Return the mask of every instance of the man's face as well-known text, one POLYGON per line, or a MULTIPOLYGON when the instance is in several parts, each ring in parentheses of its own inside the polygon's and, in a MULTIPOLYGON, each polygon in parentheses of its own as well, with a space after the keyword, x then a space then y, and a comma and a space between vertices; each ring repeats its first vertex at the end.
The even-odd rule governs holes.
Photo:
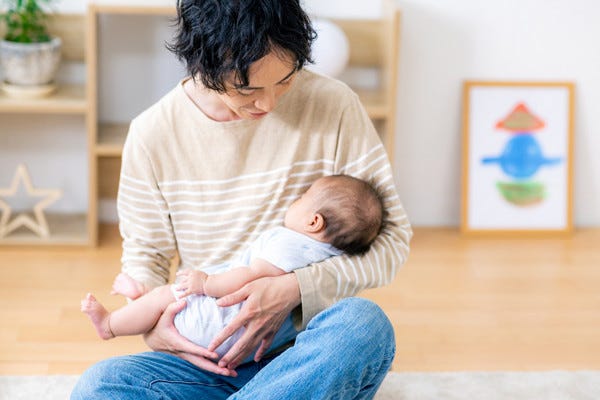
POLYGON ((251 65, 248 72, 249 78, 249 86, 239 86, 232 80, 228 85, 227 92, 218 94, 219 98, 238 119, 257 119, 261 118, 274 109, 280 97, 289 90, 296 75, 296 63, 292 58, 281 53, 272 52, 251 65))

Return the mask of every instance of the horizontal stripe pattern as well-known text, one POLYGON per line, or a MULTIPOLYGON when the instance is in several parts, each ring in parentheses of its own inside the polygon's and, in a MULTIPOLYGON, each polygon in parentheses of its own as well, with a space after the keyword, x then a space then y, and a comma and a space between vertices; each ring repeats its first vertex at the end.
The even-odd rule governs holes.
MULTIPOLYGON (((333 259, 323 262, 323 268, 329 268, 336 279, 335 300, 350 296, 365 288, 378 287, 389 283, 393 278, 399 265, 403 265, 408 253, 408 242, 410 235, 404 230, 410 227, 396 193, 386 156, 382 146, 377 146, 359 160, 345 166, 339 171, 322 169, 324 165, 334 166, 332 160, 323 160, 319 163, 298 162, 290 168, 263 174, 255 174, 222 181, 184 181, 162 182, 158 185, 170 190, 144 190, 135 178, 123 175, 119 203, 121 220, 143 232, 140 236, 140 250, 150 241, 156 242, 157 246, 173 250, 172 230, 166 228, 171 222, 177 239, 179 255, 185 267, 203 268, 232 259, 255 239, 259 232, 282 224, 285 212, 291 203, 310 186, 310 182, 296 182, 297 177, 309 177, 312 182, 320 176, 341 172, 369 180, 383 196, 391 224, 401 229, 387 232, 376 240, 372 250, 367 256, 353 257, 342 256, 343 261, 333 259), (383 253, 391 255, 391 269, 379 270, 383 253), (313 171, 295 172, 299 167, 308 165, 315 167, 313 171), (244 193, 236 197, 230 197, 234 193, 244 193), (156 200, 162 194, 164 201, 156 200)), ((125 262, 133 259, 124 257, 125 262)))
MULTIPOLYGON (((123 172, 121 176, 118 206, 121 225, 126 224, 130 231, 136 231, 138 240, 130 242, 127 252, 137 254, 147 250, 150 242, 157 248, 167 248, 169 255, 175 247, 175 237, 182 268, 204 268, 233 259, 255 239, 261 231, 282 225, 285 212, 291 203, 307 190, 311 182, 321 176, 333 174, 333 161, 324 159, 310 162, 300 161, 287 168, 281 168, 264 173, 242 175, 233 179, 219 180, 179 180, 159 182, 155 188, 148 186, 144 181, 123 172)), ((163 266, 160 274, 151 283, 158 282, 169 275, 163 272, 169 267, 163 266)), ((132 259, 123 257, 123 265, 132 259)), ((164 263, 165 256, 159 259, 164 263)))
POLYGON ((319 177, 335 174, 347 174, 369 181, 381 193, 390 222, 365 255, 351 257, 342 255, 296 271, 302 298, 302 325, 306 325, 312 316, 339 299, 356 294, 360 290, 389 284, 407 258, 412 231, 396 190, 387 154, 357 97, 344 86, 329 80, 325 84, 332 93, 322 90, 324 77, 302 73, 294 86, 303 92, 297 95, 298 101, 279 104, 277 110, 283 116, 263 119, 257 126, 241 121, 232 131, 212 122, 198 120, 197 111, 185 105, 189 101, 180 86, 133 122, 124 148, 118 198, 118 208, 123 245, 123 270, 151 287, 167 283, 171 261, 178 258, 181 268, 205 268, 232 260, 265 230, 282 225, 286 209, 319 177), (284 116, 298 115, 298 109, 309 115, 325 114, 326 118, 304 118, 287 125, 284 116))

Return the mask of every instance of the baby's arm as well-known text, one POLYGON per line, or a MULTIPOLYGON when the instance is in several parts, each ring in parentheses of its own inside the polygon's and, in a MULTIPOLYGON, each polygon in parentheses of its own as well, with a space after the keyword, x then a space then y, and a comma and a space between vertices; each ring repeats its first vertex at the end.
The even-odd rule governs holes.
POLYGON ((248 283, 262 277, 281 275, 285 273, 283 270, 268 262, 262 259, 254 259, 248 267, 237 267, 225 272, 209 275, 199 271, 186 270, 177 274, 184 277, 180 284, 177 286, 177 290, 183 290, 182 296, 186 296, 190 294, 202 294, 218 298, 231 293, 239 289, 248 283))
POLYGON ((252 281, 263 277, 283 275, 285 271, 262 259, 255 259, 246 267, 237 267, 225 272, 211 275, 208 276, 204 286, 206 295, 219 298, 235 291, 241 288, 246 284, 252 281))

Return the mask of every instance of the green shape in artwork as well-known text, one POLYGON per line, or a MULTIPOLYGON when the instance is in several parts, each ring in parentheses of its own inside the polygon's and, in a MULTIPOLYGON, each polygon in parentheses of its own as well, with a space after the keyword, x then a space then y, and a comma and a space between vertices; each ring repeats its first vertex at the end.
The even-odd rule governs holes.
POLYGON ((528 181, 530 182, 497 182, 496 186, 505 200, 512 204, 522 207, 530 206, 538 204, 544 201, 547 194, 545 185, 539 182, 528 181))

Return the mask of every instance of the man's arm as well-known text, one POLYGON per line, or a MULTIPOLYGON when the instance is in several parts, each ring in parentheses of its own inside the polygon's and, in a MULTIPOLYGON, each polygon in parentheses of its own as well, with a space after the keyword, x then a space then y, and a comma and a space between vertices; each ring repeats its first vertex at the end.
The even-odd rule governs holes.
MULTIPOLYGON (((166 202, 159 188, 150 157, 136 129, 136 120, 132 124, 124 147, 117 205, 123 242, 122 270, 135 280, 150 288, 166 283, 168 279, 170 263, 176 252, 176 244, 166 202)), ((175 315, 185 307, 186 302, 177 302, 171 304, 162 315, 153 330, 144 336, 145 343, 154 350, 173 354, 207 371, 227 376, 237 376, 234 370, 218 367, 212 359, 215 354, 191 342, 180 335, 174 325, 175 315)))
POLYGON ((138 131, 135 119, 131 126, 123 151, 121 173, 117 201, 120 231, 123 238, 122 271, 138 282, 144 285, 148 289, 164 284, 168 281, 170 264, 176 253, 176 247, 172 225, 170 221, 168 208, 164 197, 159 189, 152 162, 138 131))
POLYGON ((302 316, 296 315, 294 321, 297 328, 305 328, 311 318, 340 299, 354 295, 363 289, 382 286, 391 282, 402 264, 406 261, 409 251, 409 242, 412 236, 412 232, 408 219, 397 194, 391 167, 385 150, 368 116, 355 94, 350 100, 341 117, 338 133, 339 137, 335 163, 335 173, 351 175, 370 182, 383 198, 384 208, 386 212, 386 225, 367 253, 361 256, 349 256, 345 255, 334 257, 308 267, 294 271, 298 280, 302 299, 302 316))

